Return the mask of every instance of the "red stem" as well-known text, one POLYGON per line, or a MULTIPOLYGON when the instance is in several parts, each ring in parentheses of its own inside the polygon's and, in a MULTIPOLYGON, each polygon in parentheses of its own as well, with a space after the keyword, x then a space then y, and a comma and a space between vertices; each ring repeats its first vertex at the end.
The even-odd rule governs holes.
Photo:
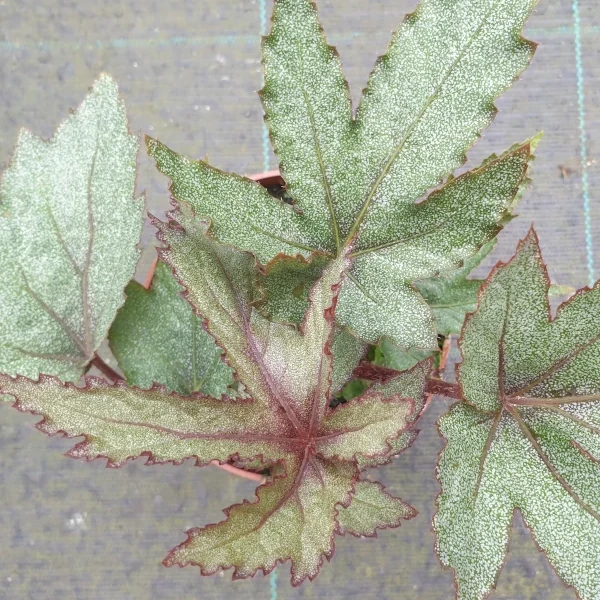
POLYGON ((119 373, 112 368, 106 363, 96 353, 91 361, 91 364, 101 371, 104 376, 114 381, 122 381, 125 379, 119 373))
POLYGON ((221 464, 216 460, 211 462, 211 464, 220 468, 225 471, 246 479, 260 483, 264 483, 266 478, 261 474, 250 471, 243 470, 236 467, 232 465, 227 463, 221 464))
POLYGON ((458 400, 463 400, 461 389, 459 385, 455 383, 449 383, 439 379, 431 378, 427 380, 425 388, 427 393, 433 395, 439 395, 458 400))

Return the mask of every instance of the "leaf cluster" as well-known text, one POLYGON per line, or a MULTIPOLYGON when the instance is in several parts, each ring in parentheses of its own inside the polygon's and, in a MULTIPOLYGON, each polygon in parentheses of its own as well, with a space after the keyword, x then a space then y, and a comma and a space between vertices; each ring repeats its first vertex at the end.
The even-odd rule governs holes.
POLYGON ((370 536, 416 516, 416 510, 364 475, 368 468, 387 464, 417 439, 416 423, 435 393, 457 400, 437 424, 446 444, 436 468, 441 490, 433 523, 440 562, 454 570, 458 599, 483 600, 494 587, 506 553, 512 516, 517 508, 561 578, 586 600, 600 597, 600 287, 579 290, 552 317, 548 297, 570 291, 551 286, 533 228, 509 263, 497 265, 485 282, 470 276, 494 248, 496 236, 511 219, 528 183, 529 170, 540 135, 516 145, 457 177, 452 175, 496 112, 493 102, 529 64, 535 46, 519 34, 536 0, 423 0, 394 33, 386 54, 378 59, 356 111, 352 107, 339 56, 327 43, 314 4, 308 0, 275 0, 271 32, 263 41, 265 84, 260 94, 283 183, 275 189, 184 156, 148 137, 147 150, 170 183, 173 208, 164 221, 151 216, 160 245, 152 279, 144 287, 133 280, 143 216, 143 198, 134 197, 137 139, 129 133, 123 103, 112 78, 102 74, 81 105, 47 142, 23 130, 13 160, 0 181, 0 393, 18 409, 43 416, 37 427, 47 433, 83 438, 68 453, 85 461, 103 457, 112 468, 143 455, 149 465, 195 458, 198 467, 217 463, 261 479, 255 499, 228 507, 223 521, 187 531, 187 539, 167 555, 164 565, 197 565, 204 576, 232 567, 234 579, 270 572, 280 562, 290 561, 292 585, 316 578, 324 559, 333 557, 336 535, 370 536), (457 384, 442 381, 450 336, 460 333, 457 384), (107 337, 119 371, 109 367, 99 354, 107 337), (95 365, 105 378, 86 375, 95 365))

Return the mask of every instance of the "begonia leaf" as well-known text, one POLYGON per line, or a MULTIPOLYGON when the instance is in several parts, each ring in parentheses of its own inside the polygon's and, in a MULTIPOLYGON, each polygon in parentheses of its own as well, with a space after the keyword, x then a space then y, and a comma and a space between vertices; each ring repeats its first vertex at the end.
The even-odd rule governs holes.
POLYGON ((125 291, 127 299, 117 316, 109 332, 110 347, 129 385, 147 389, 154 383, 163 384, 168 390, 186 394, 200 392, 218 398, 232 391, 227 387, 234 383, 231 369, 222 361, 222 353, 208 333, 203 328, 202 319, 195 315, 191 307, 180 295, 182 289, 175 280, 165 264, 158 261, 149 290, 135 281, 130 282, 125 291))
MULTIPOLYGON (((185 205, 169 214, 169 223, 155 222, 165 247, 158 251, 185 289, 184 294, 203 322, 248 395, 240 399, 214 399, 198 393, 182 396, 157 384, 147 390, 87 377, 83 388, 44 375, 38 380, 0 375, 0 393, 16 398, 15 407, 44 416, 39 428, 46 432, 85 437, 69 454, 81 459, 107 458, 110 466, 120 466, 129 458, 147 455, 149 464, 195 457, 199 466, 214 462, 268 467, 272 475, 257 489, 257 500, 229 507, 224 522, 189 531, 187 540, 172 551, 164 561, 166 565, 198 565, 204 575, 234 567, 234 578, 252 576, 259 570, 270 572, 278 562, 292 561, 292 585, 317 576, 324 557, 332 557, 339 509, 350 505, 360 470, 359 458, 367 460, 391 454, 393 442, 409 431, 422 398, 428 367, 414 368, 403 385, 399 380, 368 392, 344 406, 331 410, 332 372, 338 385, 349 377, 363 353, 362 344, 341 344, 333 356, 335 309, 341 282, 352 261, 347 253, 330 262, 309 294, 309 307, 300 327, 268 321, 253 305, 252 285, 257 269, 252 255, 215 241, 207 232, 207 224, 197 218, 185 205)), ((386 527, 400 524, 398 519, 385 516, 386 527)), ((343 342, 346 333, 339 330, 334 337, 343 342)))
POLYGON ((513 512, 518 509, 538 545, 565 583, 574 587, 582 600, 591 600, 600 597, 600 335, 600 285, 579 291, 552 316, 548 299, 550 284, 536 236, 532 229, 509 263, 497 266, 480 292, 477 310, 467 318, 460 343, 463 360, 456 371, 464 401, 455 404, 439 422, 439 429, 448 442, 439 459, 438 475, 442 488, 434 523, 437 540, 436 548, 443 564, 454 568, 458 599, 484 599, 493 588, 505 558, 513 512))
POLYGON ((516 79, 530 61, 535 46, 519 36, 536 0, 424 0, 394 34, 386 54, 378 60, 355 116, 337 52, 327 43, 312 0, 276 0, 271 31, 262 44, 265 86, 261 93, 268 126, 291 203, 276 200, 256 182, 219 171, 203 162, 187 159, 151 138, 147 146, 160 171, 170 178, 172 195, 180 202, 191 204, 199 216, 209 218, 215 238, 254 253, 272 279, 262 289, 279 291, 286 282, 292 284, 284 297, 266 298, 265 312, 290 321, 304 313, 299 307, 320 262, 342 255, 351 244, 355 259, 341 286, 337 319, 365 342, 374 343, 385 334, 401 347, 436 348, 433 313, 411 283, 459 267, 500 231, 520 195, 531 155, 529 142, 489 160, 473 171, 452 179, 422 202, 416 202, 464 162, 466 151, 495 116, 494 99, 516 79), (280 258, 279 254, 303 257, 304 265, 280 258))
POLYGON ((106 336, 118 309, 125 300, 123 291, 134 272, 139 253, 137 248, 143 223, 144 199, 134 197, 138 139, 129 133, 124 106, 115 83, 108 75, 101 75, 80 107, 63 122, 48 143, 27 130, 21 131, 12 161, 0 183, 0 372, 37 377, 39 373, 53 374, 64 380, 77 380, 106 336))
POLYGON ((349 533, 356 536, 377 537, 377 529, 399 526, 403 520, 414 518, 417 514, 415 509, 398 498, 389 494, 380 483, 362 480, 356 484, 351 504, 346 508, 341 507, 337 518, 340 534, 349 533))
POLYGON ((478 253, 465 261, 464 265, 461 269, 442 274, 436 277, 416 282, 416 287, 426 300, 433 311, 436 323, 438 334, 446 336, 460 333, 466 314, 475 310, 477 303, 477 295, 483 281, 479 279, 468 279, 469 273, 492 251, 497 240, 493 240, 484 246, 478 253))

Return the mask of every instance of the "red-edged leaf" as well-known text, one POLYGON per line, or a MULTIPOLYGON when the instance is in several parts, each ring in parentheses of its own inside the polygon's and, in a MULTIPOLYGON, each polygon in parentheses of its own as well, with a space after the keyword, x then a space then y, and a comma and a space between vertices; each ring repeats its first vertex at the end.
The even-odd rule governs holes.
POLYGON ((315 439, 317 450, 324 457, 341 460, 355 460, 358 455, 368 458, 388 454, 391 448, 389 441, 396 438, 410 422, 410 418, 414 412, 414 400, 404 398, 399 394, 386 397, 383 393, 367 392, 358 398, 337 407, 323 419, 320 429, 320 436, 315 439))
POLYGON ((372 537, 377 537, 376 529, 394 528, 400 526, 403 520, 414 518, 418 513, 415 509, 398 498, 389 494, 379 482, 361 481, 356 483, 351 505, 340 508, 337 518, 338 524, 338 533, 343 535, 347 533, 357 536, 372 537))
POLYGON ((189 532, 189 539, 170 554, 165 564, 197 564, 205 574, 234 566, 234 578, 253 575, 258 569, 268 573, 278 561, 292 561, 292 584, 315 578, 324 558, 333 555, 338 510, 349 505, 359 471, 359 459, 386 461, 395 451, 393 444, 405 431, 419 411, 427 367, 421 365, 334 411, 328 407, 333 384, 337 386, 349 377, 364 351, 363 344, 342 343, 347 333, 337 333, 335 369, 332 351, 335 309, 340 282, 352 262, 345 253, 329 263, 309 294, 310 304, 300 328, 268 321, 253 306, 254 259, 250 255, 215 242, 206 232, 206 224, 196 219, 188 207, 170 214, 171 223, 157 223, 165 246, 161 254, 185 289, 185 295, 226 357, 250 397, 230 402, 197 395, 183 397, 157 386, 147 391, 88 378, 83 389, 47 377, 37 381, 0 375, 0 392, 18 397, 17 407, 44 415, 41 427, 48 433, 64 432, 69 436, 85 435, 85 441, 70 452, 73 457, 89 459, 104 455, 114 467, 135 456, 150 455, 150 462, 180 461, 194 455, 201 466, 213 460, 269 465, 273 474, 269 482, 258 489, 258 500, 229 508, 225 522, 189 532))
MULTIPOLYGON (((208 330, 225 350, 227 359, 252 396, 269 409, 286 417, 303 445, 299 445, 294 470, 286 463, 286 479, 259 493, 259 502, 228 511, 229 519, 218 526, 197 532, 167 560, 168 564, 199 564, 205 573, 235 565, 235 577, 247 576, 259 569, 269 571, 277 560, 292 559, 293 584, 315 576, 322 555, 329 556, 333 551, 330 539, 335 527, 332 517, 337 503, 348 504, 359 455, 384 455, 392 452, 389 442, 405 430, 415 413, 414 404, 420 404, 427 368, 412 373, 403 387, 398 381, 347 406, 332 412, 327 408, 331 391, 333 321, 339 283, 352 262, 345 254, 331 262, 309 294, 310 306, 299 329, 279 323, 271 323, 252 307, 248 271, 253 264, 249 255, 219 245, 206 233, 207 225, 196 219, 189 208, 183 205, 169 216, 178 224, 158 224, 160 238, 167 246, 162 255, 186 289, 186 298, 206 320, 208 330), (346 473, 344 486, 334 485, 328 480, 341 472, 346 473), (258 542, 275 536, 275 542, 258 542), (236 535, 235 543, 230 543, 229 535, 236 535), (218 539, 218 551, 214 549, 214 539, 218 539), (238 267, 245 261, 245 270, 238 267)), ((334 385, 348 378, 364 350, 361 344, 337 344, 334 385)), ((345 334, 338 334, 336 341, 343 340, 345 334)))
POLYGON ((190 209, 183 204, 180 209, 169 214, 173 221, 169 224, 154 221, 159 229, 159 238, 169 246, 161 252, 162 258, 169 264, 186 289, 186 297, 199 314, 205 318, 208 331, 226 351, 227 360, 255 400, 277 411, 283 410, 298 432, 312 428, 311 419, 318 419, 325 409, 332 363, 330 350, 335 304, 342 274, 349 266, 349 259, 344 257, 332 262, 310 293, 311 303, 299 330, 291 326, 269 321, 253 308, 252 284, 255 271, 254 260, 250 255, 216 243, 206 232, 206 223, 195 218, 190 209))
POLYGON ((119 383, 110 384, 99 378, 87 377, 83 389, 44 374, 36 381, 19 376, 0 375, 0 390, 16 398, 16 409, 45 416, 37 428, 50 435, 62 433, 69 437, 85 436, 85 440, 74 447, 68 454, 75 458, 90 460, 100 457, 108 458, 108 466, 120 466, 130 458, 147 455, 150 463, 179 462, 188 457, 197 457, 198 463, 204 465, 213 460, 225 462, 234 457, 246 460, 258 456, 269 462, 282 459, 287 452, 286 448, 296 451, 292 430, 284 420, 275 418, 248 400, 224 401, 198 395, 184 397, 156 385, 151 390, 142 390, 119 383))
POLYGON ((213 574, 222 569, 234 567, 233 579, 253 576, 259 569, 268 574, 279 561, 292 560, 292 585, 299 585, 306 578, 315 579, 325 557, 330 558, 334 551, 333 537, 336 527, 337 504, 348 505, 357 474, 356 466, 350 463, 328 461, 315 456, 311 461, 308 450, 304 455, 286 463, 284 475, 258 488, 256 502, 234 505, 225 511, 227 519, 218 524, 188 531, 188 540, 169 553, 164 562, 166 566, 191 564, 199 566, 203 575, 213 574))
POLYGON ((594 600, 600 597, 600 320, 600 284, 579 291, 558 309, 553 319, 548 299, 550 284, 535 233, 532 229, 509 263, 497 265, 481 290, 477 310, 466 320, 460 342, 463 359, 457 370, 463 402, 456 403, 439 421, 439 430, 448 442, 438 461, 438 475, 442 488, 434 524, 440 561, 454 569, 459 598, 484 599, 495 585, 506 554, 510 525, 515 509, 519 509, 538 544, 565 583, 574 587, 582 600, 594 600))

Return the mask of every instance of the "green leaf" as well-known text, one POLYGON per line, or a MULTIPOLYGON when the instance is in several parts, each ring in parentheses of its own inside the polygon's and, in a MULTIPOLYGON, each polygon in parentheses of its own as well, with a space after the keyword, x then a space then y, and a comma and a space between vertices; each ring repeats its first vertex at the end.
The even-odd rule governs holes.
POLYGON ((356 485, 350 506, 346 508, 340 508, 337 518, 338 524, 338 533, 344 535, 348 533, 356 536, 377 537, 376 529, 400 527, 402 520, 412 519, 418 514, 415 509, 398 498, 388 494, 380 483, 368 481, 359 481, 356 485))
POLYGON ((377 61, 357 112, 357 134, 361 157, 351 165, 355 174, 348 192, 353 192, 352 200, 364 199, 362 210, 366 217, 357 246, 363 248, 388 243, 392 230, 402 237, 404 211, 419 197, 465 161, 465 152, 476 140, 480 132, 490 124, 496 112, 493 102, 497 96, 507 89, 530 62, 536 46, 519 35, 537 0, 423 0, 395 32, 385 55, 377 61))
POLYGON ((0 183, 0 322, 0 372, 35 377, 41 372, 57 375, 64 380, 77 380, 106 336, 117 311, 124 301, 123 289, 133 274, 139 253, 137 248, 143 221, 144 199, 134 197, 138 140, 128 132, 125 108, 114 81, 108 75, 102 75, 77 110, 66 119, 48 143, 26 130, 21 131, 14 156, 0 183))
POLYGON ((475 279, 466 279, 470 273, 494 248, 496 241, 495 239, 482 247, 478 253, 465 261, 464 265, 461 269, 415 283, 417 288, 432 309, 434 314, 438 333, 445 336, 452 334, 459 334, 462 328, 466 314, 475 310, 477 303, 478 290, 484 281, 475 279))
POLYGON ((426 201, 405 208, 401 224, 402 232, 385 244, 354 252, 356 260, 340 294, 338 321, 348 326, 362 338, 373 343, 385 334, 400 346, 427 349, 437 348, 432 315, 424 300, 409 283, 459 266, 501 230, 499 222, 506 215, 525 175, 530 157, 529 144, 526 143, 475 170, 450 181, 438 191, 432 193, 426 201))
POLYGON ((202 161, 191 160, 174 152, 158 141, 146 136, 146 142, 149 155, 155 159, 159 170, 171 180, 169 191, 178 201, 190 205, 199 216, 210 218, 211 230, 218 240, 253 252, 260 262, 265 263, 280 253, 309 257, 311 252, 322 249, 311 246, 311 238, 302 218, 294 207, 272 196, 259 183, 243 177, 223 172, 202 161))
POLYGON ((310 260, 306 260, 301 257, 293 258, 281 254, 268 264, 264 272, 259 274, 257 281, 262 297, 256 304, 264 315, 277 321, 298 324, 302 320, 308 305, 308 292, 321 275, 329 260, 326 256, 314 255, 310 260))
POLYGON ((315 6, 311 1, 279 0, 274 4, 271 33, 263 41, 263 61, 265 85, 260 93, 275 152, 280 160, 280 171, 286 182, 289 194, 295 199, 305 218, 316 247, 340 254, 343 241, 342 224, 338 224, 336 213, 340 213, 339 182, 347 176, 344 158, 350 148, 353 126, 351 102, 340 59, 335 49, 328 45, 318 20, 315 6))
POLYGON ((600 517, 600 326, 597 316, 600 309, 600 286, 579 291, 560 308, 552 320, 547 296, 550 285, 535 233, 531 231, 509 263, 496 268, 481 291, 477 312, 467 318, 460 344, 463 360, 458 369, 458 377, 465 402, 457 404, 439 422, 440 431, 448 441, 437 468, 442 490, 434 523, 441 562, 455 569, 459 598, 477 599, 486 597, 495 584, 505 555, 513 512, 519 508, 536 541, 565 583, 574 587, 582 599, 589 600, 599 597, 600 517))
POLYGON ((435 348, 434 316, 411 282, 459 267, 499 232, 521 194, 530 155, 530 142, 485 162, 479 169, 449 181, 422 203, 417 200, 464 162, 464 153, 494 116, 493 99, 516 78, 530 60, 534 46, 520 37, 521 28, 535 4, 534 0, 464 0, 458 3, 445 0, 425 0, 394 35, 387 54, 378 61, 355 119, 352 118, 348 92, 337 54, 327 44, 311 0, 279 0, 275 3, 272 32, 264 41, 265 87, 261 94, 274 147, 294 205, 281 204, 251 182, 182 157, 152 139, 147 145, 160 170, 171 179, 174 198, 191 205, 199 216, 211 219, 213 233, 218 239, 254 253, 261 263, 277 260, 265 270, 274 279, 261 285, 270 295, 261 307, 270 315, 291 321, 298 317, 312 277, 317 277, 316 262, 305 263, 311 252, 318 254, 317 261, 330 260, 352 246, 355 261, 341 289, 337 319, 365 342, 375 343, 385 334, 401 347, 435 348), (298 263, 278 258, 279 253, 305 258, 298 263))
POLYGON ((375 354, 373 362, 375 365, 398 371, 404 371, 409 369, 418 363, 432 356, 435 352, 428 350, 409 349, 400 348, 387 338, 382 338, 381 342, 375 347, 375 354))
MULTIPOLYGON (((482 247, 476 255, 465 261, 463 268, 443 274, 436 277, 414 283, 432 309, 436 320, 436 328, 439 334, 446 336, 460 333, 467 313, 472 312, 476 309, 479 289, 485 280, 467 278, 470 272, 479 265, 495 246, 496 239, 482 247)), ((575 292, 573 288, 552 283, 548 293, 550 297, 569 295, 575 292)), ((406 367, 404 361, 398 361, 398 366, 393 366, 393 354, 389 349, 386 353, 386 366, 400 370, 406 367)), ((421 352, 416 358, 421 361, 424 357, 421 352)))
POLYGON ((369 386, 370 382, 363 379, 354 379, 347 382, 340 391, 337 397, 335 397, 330 404, 332 406, 346 402, 363 394, 363 393, 369 386))
POLYGON ((205 465, 214 460, 224 463, 234 457, 245 461, 258 456, 266 463, 287 457, 285 445, 274 444, 273 438, 281 440, 281 422, 246 400, 224 401, 198 395, 184 397, 158 386, 148 390, 127 387, 122 383, 109 384, 103 379, 88 377, 84 389, 70 383, 64 384, 55 378, 43 375, 37 381, 18 376, 14 379, 6 375, 0 375, 0 390, 16 398, 15 407, 22 411, 43 415, 44 419, 36 427, 49 435, 64 433, 69 437, 84 436, 85 440, 72 448, 67 455, 79 459, 106 458, 108 466, 119 467, 132 457, 148 456, 148 465, 172 461, 178 463, 189 457, 196 457, 199 465, 205 465))
POLYGON ((299 585, 307 576, 311 581, 318 575, 324 556, 330 558, 334 552, 333 537, 335 530, 337 505, 348 505, 357 469, 350 463, 324 461, 319 458, 307 465, 291 461, 287 463, 285 476, 258 487, 256 501, 234 505, 226 510, 226 520, 200 529, 192 529, 187 532, 188 539, 169 553, 164 562, 166 566, 198 565, 203 575, 213 574, 222 569, 234 567, 233 579, 247 578, 262 569, 266 575, 274 569, 278 561, 288 559, 292 561, 292 585, 299 585))
POLYGON ((331 375, 331 395, 334 395, 342 389, 346 383, 348 383, 356 366, 363 357, 367 350, 367 346, 346 330, 342 328, 335 328, 334 333, 331 350, 333 357, 333 367, 331 375))
POLYGON ((181 289, 164 263, 158 262, 149 290, 133 280, 125 290, 127 299, 117 316, 109 333, 110 347, 129 384, 141 388, 150 388, 154 382, 164 385, 168 390, 186 394, 201 392, 219 399, 228 392, 228 386, 233 384, 232 370, 222 361, 222 353, 213 340, 203 329, 202 320, 194 314, 192 308, 180 295, 181 289))

